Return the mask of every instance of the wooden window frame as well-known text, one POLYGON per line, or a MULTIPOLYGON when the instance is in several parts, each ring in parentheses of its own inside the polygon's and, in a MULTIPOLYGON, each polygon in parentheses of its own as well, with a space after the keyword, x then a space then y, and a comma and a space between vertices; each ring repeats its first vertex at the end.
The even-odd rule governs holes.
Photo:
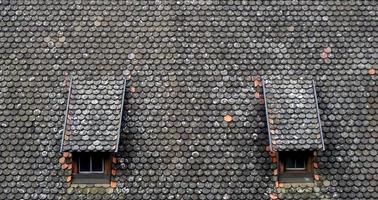
MULTIPOLYGON (((303 167, 288 167, 287 165, 288 159, 292 157, 291 155, 285 155, 285 157, 283 161, 284 169, 284 171, 303 171, 308 170, 309 166, 308 167, 308 162, 305 157, 305 159, 303 159, 304 164, 303 162, 302 165, 303 163, 303 167)), ((298 164, 297 160, 298 162, 297 158, 301 157, 297 155, 295 155, 292 160, 293 160, 296 166, 298 164)), ((308 156, 307 154, 306 156, 308 156)), ((306 158, 308 159, 308 157, 306 158)))
POLYGON ((86 174, 97 173, 101 174, 104 173, 105 161, 103 160, 105 160, 103 156, 101 156, 101 160, 102 164, 101 171, 93 171, 93 157, 97 156, 98 155, 90 154, 89 153, 90 169, 89 171, 82 171, 80 170, 81 160, 79 155, 78 162, 78 170, 81 175, 81 173, 86 174))
POLYGON ((111 154, 109 153, 93 153, 89 152, 81 153, 77 152, 79 153, 73 153, 72 162, 72 167, 73 183, 82 184, 110 184, 111 166, 111 154), (103 164, 102 172, 96 171, 92 171, 91 167, 91 171, 80 171, 80 163, 79 158, 82 156, 89 156, 91 157, 98 156, 102 158, 103 164))
POLYGON ((311 183, 315 180, 313 179, 314 173, 314 169, 313 165, 314 159, 314 155, 312 151, 287 151, 283 152, 279 152, 278 155, 278 160, 279 178, 279 182, 288 183, 311 183), (305 167, 303 168, 286 168, 286 166, 287 158, 291 156, 304 156, 306 157, 305 162, 305 167))

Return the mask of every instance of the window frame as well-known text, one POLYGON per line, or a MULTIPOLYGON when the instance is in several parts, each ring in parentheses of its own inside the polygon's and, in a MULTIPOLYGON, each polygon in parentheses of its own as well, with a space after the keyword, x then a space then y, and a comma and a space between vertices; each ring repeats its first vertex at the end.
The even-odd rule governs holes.
POLYGON ((94 154, 89 153, 89 166, 90 170, 88 171, 81 171, 81 160, 82 156, 79 156, 78 159, 78 173, 81 174, 94 174, 98 173, 99 174, 103 174, 105 170, 104 171, 105 165, 105 161, 103 160, 105 160, 103 156, 101 156, 101 169, 103 170, 99 171, 93 171, 93 157, 95 156, 99 156, 94 154))
MULTIPOLYGON (((110 184, 111 172, 111 153, 107 153, 87 152, 75 152, 73 153, 72 162, 72 183, 75 184, 110 184), (83 156, 87 156, 94 157, 96 156, 101 157, 102 163, 102 171, 93 171, 92 168, 92 164, 90 164, 90 170, 92 171, 81 171, 80 168, 80 157, 82 157, 83 156)), ((92 158, 90 158, 90 163, 92 163, 92 158)))
POLYGON ((313 165, 314 161, 314 155, 313 151, 281 151, 283 152, 278 152, 278 178, 279 182, 288 183, 313 183, 314 179, 314 169, 313 165), (304 162, 305 162, 304 168, 287 168, 286 166, 288 158, 292 157, 296 158, 305 156, 304 162))
POLYGON ((308 157, 302 160, 304 162, 300 164, 303 164, 303 167, 297 167, 298 163, 299 164, 298 160, 299 156, 297 155, 291 157, 290 155, 285 155, 284 162, 283 160, 284 164, 284 171, 306 171, 308 167, 307 165, 308 165, 307 161, 308 157), (295 167, 288 167, 288 160, 291 158, 294 162, 295 167))

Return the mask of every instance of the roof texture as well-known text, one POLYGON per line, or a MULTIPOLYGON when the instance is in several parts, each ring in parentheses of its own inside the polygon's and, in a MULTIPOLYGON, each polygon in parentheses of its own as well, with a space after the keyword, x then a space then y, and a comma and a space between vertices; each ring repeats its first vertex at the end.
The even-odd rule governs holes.
POLYGON ((316 150, 324 148, 322 142, 321 125, 318 116, 318 110, 315 87, 313 80, 306 79, 302 77, 278 76, 273 76, 263 80, 264 89, 267 117, 267 122, 269 125, 269 132, 271 139, 271 144, 272 150, 277 151, 302 150, 316 150))
POLYGON ((90 80, 86 77, 80 77, 85 80, 73 80, 69 83, 71 86, 67 102, 68 106, 66 114, 66 121, 62 151, 83 152, 95 152, 99 151, 108 152, 115 152, 118 148, 120 129, 121 129, 122 107, 125 86, 123 80, 118 80, 114 77, 110 76, 101 76, 97 77, 90 77, 90 80))
POLYGON ((377 1, 312 1, 308 0, 258 1, 176 1, 170 0, 150 1, 64 1, 0 1, 0 146, 0 199, 196 199, 315 199, 378 199, 377 179, 378 157, 378 92, 376 71, 378 58, 377 1), (121 135, 117 156, 116 173, 111 179, 117 181, 116 188, 70 187, 65 178, 66 172, 59 163, 61 142, 69 93, 68 77, 74 80, 86 80, 90 77, 100 77, 105 80, 115 77, 127 80, 121 135), (269 143, 261 78, 279 76, 312 76, 315 81, 324 136, 325 151, 318 151, 315 160, 318 166, 315 170, 320 178, 313 187, 276 188, 275 163, 267 150, 269 143))

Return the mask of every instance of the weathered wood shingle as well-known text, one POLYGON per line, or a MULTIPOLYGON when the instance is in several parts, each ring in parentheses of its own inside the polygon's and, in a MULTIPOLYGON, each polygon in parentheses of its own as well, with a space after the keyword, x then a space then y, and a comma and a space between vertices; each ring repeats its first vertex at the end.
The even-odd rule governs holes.
POLYGON ((68 108, 66 115, 66 120, 63 146, 62 151, 87 152, 115 152, 118 148, 120 130, 122 114, 124 92, 125 84, 124 80, 110 76, 106 76, 102 77, 83 77, 78 79, 74 79, 70 82, 71 86, 68 108))
POLYGON ((316 97, 315 85, 313 80, 307 79, 303 77, 293 76, 274 76, 264 79, 264 89, 267 118, 267 123, 269 124, 270 144, 274 151, 305 150, 317 150, 323 148, 323 138, 321 132, 321 127, 317 102, 316 97))

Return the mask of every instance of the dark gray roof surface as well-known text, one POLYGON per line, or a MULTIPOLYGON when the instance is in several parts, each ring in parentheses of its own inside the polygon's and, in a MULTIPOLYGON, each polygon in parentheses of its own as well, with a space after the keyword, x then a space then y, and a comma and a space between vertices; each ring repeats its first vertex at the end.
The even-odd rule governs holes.
POLYGON ((63 151, 88 152, 95 152, 99 151, 110 152, 115 152, 118 148, 119 133, 120 133, 122 113, 124 90, 125 86, 123 80, 119 78, 110 76, 101 76, 97 77, 82 77, 82 79, 75 79, 70 81, 71 87, 68 103, 68 109, 66 115, 66 123, 64 136, 63 151))
POLYGON ((128 199, 132 200, 145 199, 230 199, 268 199, 275 194, 281 199, 378 199, 378 159, 378 86, 375 73, 378 69, 377 55, 378 49, 378 1, 347 0, 330 1, 304 0, 256 1, 248 0, 131 0, 125 1, 91 0, 28 0, 22 1, 2 0, 0 6, 0 199, 58 199, 128 199), (109 77, 127 79, 125 102, 119 148, 117 154, 116 175, 111 178, 117 182, 116 189, 70 187, 65 178, 66 172, 59 163, 61 142, 69 89, 66 79, 83 80, 88 77, 109 77), (325 151, 318 151, 315 160, 318 166, 315 170, 320 178, 315 187, 276 188, 273 170, 277 167, 266 150, 269 142, 262 90, 257 79, 276 75, 312 76, 315 81, 324 136, 325 151))
POLYGON ((273 76, 263 80, 265 88, 265 98, 267 110, 267 123, 269 123, 269 131, 271 139, 271 146, 274 151, 303 150, 316 150, 323 149, 320 119, 318 118, 318 114, 315 86, 313 80, 307 79, 303 77, 293 76, 273 76))

